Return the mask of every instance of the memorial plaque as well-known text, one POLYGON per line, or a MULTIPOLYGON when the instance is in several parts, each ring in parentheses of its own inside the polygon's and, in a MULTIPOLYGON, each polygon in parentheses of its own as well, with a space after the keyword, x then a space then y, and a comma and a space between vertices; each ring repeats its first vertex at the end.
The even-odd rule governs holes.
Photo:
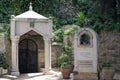
POLYGON ((78 60, 77 62, 78 66, 78 70, 81 72, 88 72, 88 69, 89 71, 92 70, 93 66, 93 61, 89 60, 78 60))
POLYGON ((80 52, 80 55, 83 57, 90 58, 91 57, 91 53, 89 52, 80 52))

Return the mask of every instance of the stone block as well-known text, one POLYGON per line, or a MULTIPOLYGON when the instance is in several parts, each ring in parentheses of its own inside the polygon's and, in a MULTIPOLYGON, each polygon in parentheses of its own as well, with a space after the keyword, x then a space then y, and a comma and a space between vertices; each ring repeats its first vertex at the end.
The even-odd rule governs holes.
POLYGON ((80 73, 73 75, 73 80, 98 80, 98 77, 96 73, 80 73))

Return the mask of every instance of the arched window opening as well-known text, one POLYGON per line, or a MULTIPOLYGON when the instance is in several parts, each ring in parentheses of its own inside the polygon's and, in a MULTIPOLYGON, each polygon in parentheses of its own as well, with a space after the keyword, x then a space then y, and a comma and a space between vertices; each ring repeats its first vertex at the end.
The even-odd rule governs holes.
POLYGON ((80 40, 80 45, 90 45, 90 36, 86 34, 82 34, 84 35, 81 35, 80 40))

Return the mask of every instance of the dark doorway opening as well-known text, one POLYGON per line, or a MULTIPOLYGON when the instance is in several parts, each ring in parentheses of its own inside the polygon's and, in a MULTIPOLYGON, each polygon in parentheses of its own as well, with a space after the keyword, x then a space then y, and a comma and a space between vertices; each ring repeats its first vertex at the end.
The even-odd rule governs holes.
POLYGON ((37 72, 37 67, 38 61, 37 57, 38 59, 37 55, 38 57, 37 50, 37 46, 35 42, 33 40, 29 39, 25 39, 21 41, 20 40, 19 47, 19 69, 20 73, 32 73, 37 72))

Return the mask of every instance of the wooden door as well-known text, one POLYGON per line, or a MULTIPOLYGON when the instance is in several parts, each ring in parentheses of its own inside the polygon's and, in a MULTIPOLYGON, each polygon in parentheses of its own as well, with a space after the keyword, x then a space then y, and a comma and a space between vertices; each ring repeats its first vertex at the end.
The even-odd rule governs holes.
POLYGON ((22 40, 19 44, 19 69, 20 73, 30 73, 37 72, 37 62, 38 64, 37 59, 37 47, 34 41, 29 39, 24 39, 26 40, 22 40))

